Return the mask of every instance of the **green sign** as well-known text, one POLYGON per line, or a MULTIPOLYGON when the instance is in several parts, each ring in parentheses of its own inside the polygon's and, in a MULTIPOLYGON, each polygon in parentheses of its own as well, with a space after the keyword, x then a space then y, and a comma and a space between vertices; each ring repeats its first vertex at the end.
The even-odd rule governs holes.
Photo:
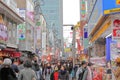
POLYGON ((36 25, 39 26, 41 25, 41 22, 37 22, 36 25))
POLYGON ((19 24, 17 27, 18 32, 18 36, 19 40, 24 40, 25 39, 25 35, 26 29, 25 28, 25 24, 19 24))

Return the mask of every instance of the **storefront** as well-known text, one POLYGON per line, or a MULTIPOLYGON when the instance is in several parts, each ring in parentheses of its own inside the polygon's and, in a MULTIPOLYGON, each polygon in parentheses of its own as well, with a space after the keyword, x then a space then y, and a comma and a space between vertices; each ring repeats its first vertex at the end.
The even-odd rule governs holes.
MULTIPOLYGON (((117 57, 120 57, 119 54, 119 48, 120 50, 119 46, 120 36, 119 30, 120 32, 119 25, 120 25, 119 23, 120 17, 119 19, 120 15, 120 4, 119 4, 115 1, 119 1, 117 0, 108 1, 106 0, 96 0, 94 6, 92 10, 93 10, 88 19, 88 29, 89 41, 91 52, 92 57, 90 58, 91 62, 94 62, 99 64, 97 65, 102 65, 106 67, 107 67, 106 64, 107 62, 114 61, 115 64, 115 62, 117 57), (116 27, 118 28, 115 28, 116 27)), ((113 68, 113 63, 112 66, 113 68)))
POLYGON ((113 31, 112 32, 113 27, 112 29, 113 24, 113 20, 115 17, 116 16, 120 13, 117 12, 120 12, 119 7, 120 9, 120 4, 119 6, 116 2, 116 0, 110 1, 109 2, 104 0, 97 0, 95 3, 95 8, 94 6, 93 11, 90 17, 89 18, 88 24, 89 40, 90 45, 92 45, 92 49, 93 49, 91 54, 93 54, 93 53, 100 57, 102 57, 102 54, 104 57, 106 53, 106 60, 108 60, 108 56, 107 58, 108 52, 106 52, 105 47, 108 48, 105 46, 107 43, 107 41, 106 36, 112 33, 113 32, 117 31, 118 29, 116 31, 116 29, 113 31), (106 5, 109 4, 111 5, 106 5), (103 45, 101 44, 104 43, 103 45))

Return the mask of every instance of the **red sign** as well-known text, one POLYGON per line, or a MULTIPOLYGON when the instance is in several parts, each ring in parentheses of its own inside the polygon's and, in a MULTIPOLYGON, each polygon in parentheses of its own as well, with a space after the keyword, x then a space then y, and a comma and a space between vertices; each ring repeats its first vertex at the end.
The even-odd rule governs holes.
POLYGON ((113 25, 112 33, 113 39, 116 39, 114 40, 120 39, 120 19, 116 18, 118 19, 114 19, 112 23, 113 24, 112 27, 113 25))

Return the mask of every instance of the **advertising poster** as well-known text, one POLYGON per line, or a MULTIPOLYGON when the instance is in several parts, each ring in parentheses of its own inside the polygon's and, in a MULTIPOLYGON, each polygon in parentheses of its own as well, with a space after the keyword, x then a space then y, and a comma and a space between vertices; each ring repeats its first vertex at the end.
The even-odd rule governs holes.
POLYGON ((26 29, 25 28, 25 24, 21 24, 17 26, 18 34, 19 41, 20 40, 24 40, 25 39, 25 35, 26 29))
POLYGON ((114 18, 112 21, 112 36, 113 40, 120 40, 120 18, 114 18))
POLYGON ((2 16, 0 14, 0 40, 5 41, 8 39, 8 35, 7 28, 4 24, 4 22, 2 16))

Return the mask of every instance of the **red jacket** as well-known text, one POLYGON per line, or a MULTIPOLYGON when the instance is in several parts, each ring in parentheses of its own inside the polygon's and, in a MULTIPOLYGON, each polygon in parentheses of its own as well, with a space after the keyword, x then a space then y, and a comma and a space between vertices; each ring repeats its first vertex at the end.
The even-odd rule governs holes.
POLYGON ((54 80, 58 80, 58 75, 60 74, 58 72, 54 72, 54 80))

